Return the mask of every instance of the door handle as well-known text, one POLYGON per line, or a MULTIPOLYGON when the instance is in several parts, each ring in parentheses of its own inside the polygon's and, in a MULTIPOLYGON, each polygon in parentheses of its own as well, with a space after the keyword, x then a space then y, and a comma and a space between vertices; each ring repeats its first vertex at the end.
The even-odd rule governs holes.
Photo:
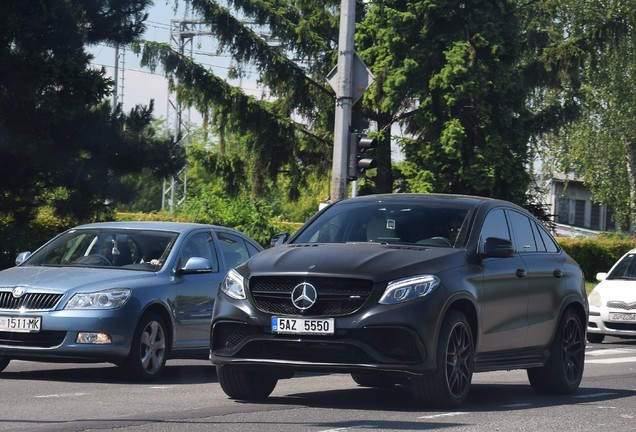
POLYGON ((521 268, 518 268, 516 271, 516 275, 518 278, 522 278, 526 276, 527 273, 525 269, 521 268))
POLYGON ((558 268, 553 271, 553 273, 554 277, 559 278, 563 276, 563 273, 561 269, 558 268))

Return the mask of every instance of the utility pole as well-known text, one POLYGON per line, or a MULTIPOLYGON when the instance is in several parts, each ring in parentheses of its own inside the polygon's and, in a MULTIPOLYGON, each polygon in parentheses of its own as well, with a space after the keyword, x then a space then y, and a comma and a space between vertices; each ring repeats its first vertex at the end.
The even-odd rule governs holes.
POLYGON ((354 54, 355 0, 341 0, 340 28, 339 32, 336 97, 333 156, 332 167, 332 178, 330 200, 335 201, 347 198, 347 165, 348 145, 351 121, 353 92, 352 86, 354 54))

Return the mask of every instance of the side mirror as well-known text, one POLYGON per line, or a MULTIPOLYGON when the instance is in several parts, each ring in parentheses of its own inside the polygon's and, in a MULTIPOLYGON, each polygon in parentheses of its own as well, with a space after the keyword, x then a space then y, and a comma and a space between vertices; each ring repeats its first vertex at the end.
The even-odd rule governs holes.
POLYGON ((483 251, 481 255, 483 258, 492 257, 504 258, 513 256, 515 253, 515 251, 511 241, 499 238, 493 237, 488 237, 484 242, 483 251))
POLYGON ((290 238, 290 234, 287 232, 282 232, 284 233, 280 233, 273 235, 270 241, 270 247, 278 246, 283 244, 290 238))
POLYGON ((596 280, 600 282, 601 281, 602 281, 607 277, 607 273, 605 272, 600 272, 596 274, 596 280))
POLYGON ((31 256, 31 252, 30 251, 27 251, 19 253, 15 260, 16 267, 17 266, 19 266, 31 256))
POLYGON ((190 257, 187 261, 183 267, 177 269, 177 273, 180 274, 206 273, 212 272, 212 267, 209 259, 201 257, 190 257))

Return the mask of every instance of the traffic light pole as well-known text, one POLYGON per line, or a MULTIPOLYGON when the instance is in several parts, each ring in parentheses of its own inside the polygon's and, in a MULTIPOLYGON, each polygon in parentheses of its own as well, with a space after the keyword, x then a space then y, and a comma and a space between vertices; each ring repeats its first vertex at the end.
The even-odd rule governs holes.
POLYGON ((352 86, 353 74, 354 46, 355 8, 355 0, 341 0, 341 9, 338 49, 337 82, 335 114, 334 142, 332 168, 331 191, 330 197, 332 201, 336 201, 347 198, 347 170, 348 148, 352 108, 353 90, 352 86))

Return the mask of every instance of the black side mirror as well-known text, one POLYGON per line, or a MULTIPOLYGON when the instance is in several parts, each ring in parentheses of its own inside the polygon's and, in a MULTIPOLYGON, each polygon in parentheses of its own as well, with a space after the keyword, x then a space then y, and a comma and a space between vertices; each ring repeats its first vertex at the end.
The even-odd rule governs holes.
POLYGON ((278 246, 283 244, 290 238, 290 234, 287 232, 282 232, 284 233, 280 233, 273 235, 270 241, 270 247, 278 246))
POLYGON ((483 251, 480 255, 484 258, 491 257, 495 257, 504 258, 513 256, 515 253, 515 251, 511 241, 504 239, 493 237, 488 237, 484 242, 483 251))

